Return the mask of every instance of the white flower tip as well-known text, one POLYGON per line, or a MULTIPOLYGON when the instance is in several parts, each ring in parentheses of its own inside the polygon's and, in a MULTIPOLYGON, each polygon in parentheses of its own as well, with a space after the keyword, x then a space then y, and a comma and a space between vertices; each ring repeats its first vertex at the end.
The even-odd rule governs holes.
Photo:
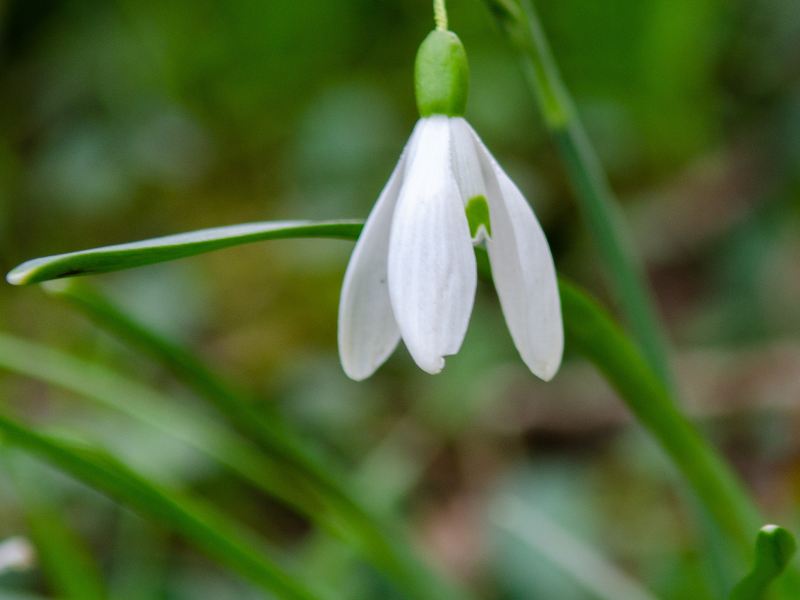
POLYGON ((375 373, 385 360, 385 353, 383 352, 373 354, 355 351, 352 346, 344 343, 344 340, 340 336, 339 347, 340 362, 343 370, 349 379, 359 382, 365 380, 375 373))
POLYGON ((411 355, 412 357, 419 368, 431 375, 439 374, 443 369, 445 365, 445 361, 444 357, 427 357, 423 358, 411 355))
POLYGON ((523 360, 534 375, 546 382, 552 380, 560 368, 563 356, 563 330, 559 327, 558 333, 553 333, 547 346, 548 350, 545 354, 539 354, 534 356, 526 355, 528 353, 521 353, 523 360))
POLYGON ((544 381, 547 382, 551 381, 558 371, 561 364, 561 358, 559 355, 558 359, 551 362, 542 363, 536 366, 538 368, 531 368, 532 372, 538 377, 544 381))
POLYGON ((359 382, 363 381, 372 375, 374 371, 368 371, 354 368, 342 362, 342 367, 347 377, 354 381, 359 382))

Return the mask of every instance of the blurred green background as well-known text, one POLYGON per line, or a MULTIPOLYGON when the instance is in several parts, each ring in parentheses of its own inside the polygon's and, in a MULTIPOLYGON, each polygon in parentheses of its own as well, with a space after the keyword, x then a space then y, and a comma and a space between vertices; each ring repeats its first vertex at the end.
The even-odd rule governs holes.
MULTIPOLYGON (((0 0, 0 271, 32 257, 236 222, 290 218, 365 218, 416 120, 411 69, 416 48, 432 25, 429 1, 191 0, 0 0)), ((523 499, 535 517, 549 520, 649 587, 660 599, 720 598, 706 536, 670 467, 590 366, 569 356, 557 378, 547 385, 534 380, 515 353, 490 285, 480 285, 468 338, 439 377, 418 372, 403 348, 370 380, 356 385, 343 376, 336 352, 336 315, 340 283, 353 244, 330 240, 268 242, 92 280, 131 312, 193 348, 353 471, 371 501, 394 507, 411 529, 422 555, 484 598, 584 599, 592 597, 490 510, 509 498, 523 499)), ((770 517, 797 531, 800 493, 800 14, 796 0, 543 0, 536 3, 559 65, 625 209, 675 346, 674 359, 689 414, 728 456, 770 517)), ((450 23, 467 47, 472 73, 468 118, 532 203, 549 236, 559 270, 599 295, 612 308, 596 253, 576 212, 571 191, 514 56, 480 0, 450 0, 450 23)), ((356 597, 384 597, 381 585, 360 571, 335 543, 319 546, 303 520, 200 458, 120 416, 38 383, 0 373, 1 400, 26 421, 102 443, 148 474, 192 489, 294 552, 325 581, 339 582, 356 597)), ((31 461, 25 463, 90 547, 118 599, 258 598, 257 593, 182 543, 81 485, 31 461)), ((0 327, 147 380, 197 411, 204 410, 162 371, 38 289, 0 288, 0 327)), ((0 597, 53 594, 36 563, 29 570, 0 572, 0 597)), ((20 501, 5 476, 0 476, 0 538, 27 534, 20 501)))

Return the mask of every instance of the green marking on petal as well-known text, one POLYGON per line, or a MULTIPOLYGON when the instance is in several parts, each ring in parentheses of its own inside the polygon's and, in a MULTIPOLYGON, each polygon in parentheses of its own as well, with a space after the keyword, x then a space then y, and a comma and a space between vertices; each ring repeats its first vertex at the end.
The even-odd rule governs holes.
POLYGON ((469 225, 471 235, 473 239, 477 238, 481 226, 483 226, 487 236, 491 237, 492 233, 491 227, 489 206, 486 198, 482 194, 471 198, 467 203, 465 209, 469 225))

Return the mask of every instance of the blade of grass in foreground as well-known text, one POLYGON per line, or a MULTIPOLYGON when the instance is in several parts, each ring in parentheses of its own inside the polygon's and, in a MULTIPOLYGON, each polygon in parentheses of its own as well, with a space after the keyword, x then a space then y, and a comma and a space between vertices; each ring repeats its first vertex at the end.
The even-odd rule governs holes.
POLYGON ((321 597, 298 577, 290 574, 267 556, 259 541, 210 507, 190 498, 149 481, 108 454, 93 448, 75 444, 36 432, 4 414, 0 414, 0 434, 7 442, 33 454, 105 494, 161 523, 219 562, 253 582, 266 592, 288 600, 312 600, 321 597))
MULTIPOLYGON (((197 356, 134 318, 89 286, 72 280, 47 283, 44 288, 50 293, 65 300, 113 335, 139 348, 172 371, 176 376, 208 401, 236 428, 256 441, 272 456, 285 463, 290 470, 305 479, 336 514, 341 522, 343 534, 356 543, 367 558, 394 581, 399 590, 414 598, 465 597, 465 592, 452 589, 416 557, 407 538, 389 518, 379 513, 353 495, 344 471, 293 434, 275 414, 266 415, 254 408, 257 402, 218 376, 197 356)), ((313 511, 309 516, 313 519, 318 516, 313 511)))
POLYGON ((284 221, 249 223, 200 230, 139 241, 33 259, 18 266, 7 274, 7 281, 17 286, 66 277, 113 271, 131 268, 173 260, 241 244, 265 240, 304 237, 337 238, 352 239, 358 236, 362 226, 361 221, 284 221))

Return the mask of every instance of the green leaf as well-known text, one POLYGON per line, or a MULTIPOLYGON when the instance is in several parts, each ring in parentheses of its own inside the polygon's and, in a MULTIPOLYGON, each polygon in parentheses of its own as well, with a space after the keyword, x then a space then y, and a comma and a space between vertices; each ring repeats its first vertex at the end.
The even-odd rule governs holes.
POLYGON ((797 547, 795 539, 791 533, 784 528, 774 525, 765 525, 759 532, 756 539, 754 564, 750 573, 740 581, 731 593, 730 600, 762 600, 775 580, 786 568, 795 554, 797 547))
POLYGON ((8 273, 7 281, 14 285, 23 285, 66 277, 120 270, 172 260, 251 242, 274 239, 305 237, 336 238, 353 239, 358 236, 363 223, 357 221, 338 220, 321 222, 299 221, 284 221, 249 223, 200 230, 141 241, 109 246, 34 259, 21 264, 8 273))
POLYGON ((219 562, 252 581, 268 593, 291 600, 311 600, 320 597, 302 579, 291 574, 269 557, 262 542, 218 512, 203 503, 150 481, 108 454, 90 446, 79 445, 36 432, 4 414, 0 414, 0 433, 7 442, 35 455, 92 487, 127 505, 182 536, 189 542, 219 562))

